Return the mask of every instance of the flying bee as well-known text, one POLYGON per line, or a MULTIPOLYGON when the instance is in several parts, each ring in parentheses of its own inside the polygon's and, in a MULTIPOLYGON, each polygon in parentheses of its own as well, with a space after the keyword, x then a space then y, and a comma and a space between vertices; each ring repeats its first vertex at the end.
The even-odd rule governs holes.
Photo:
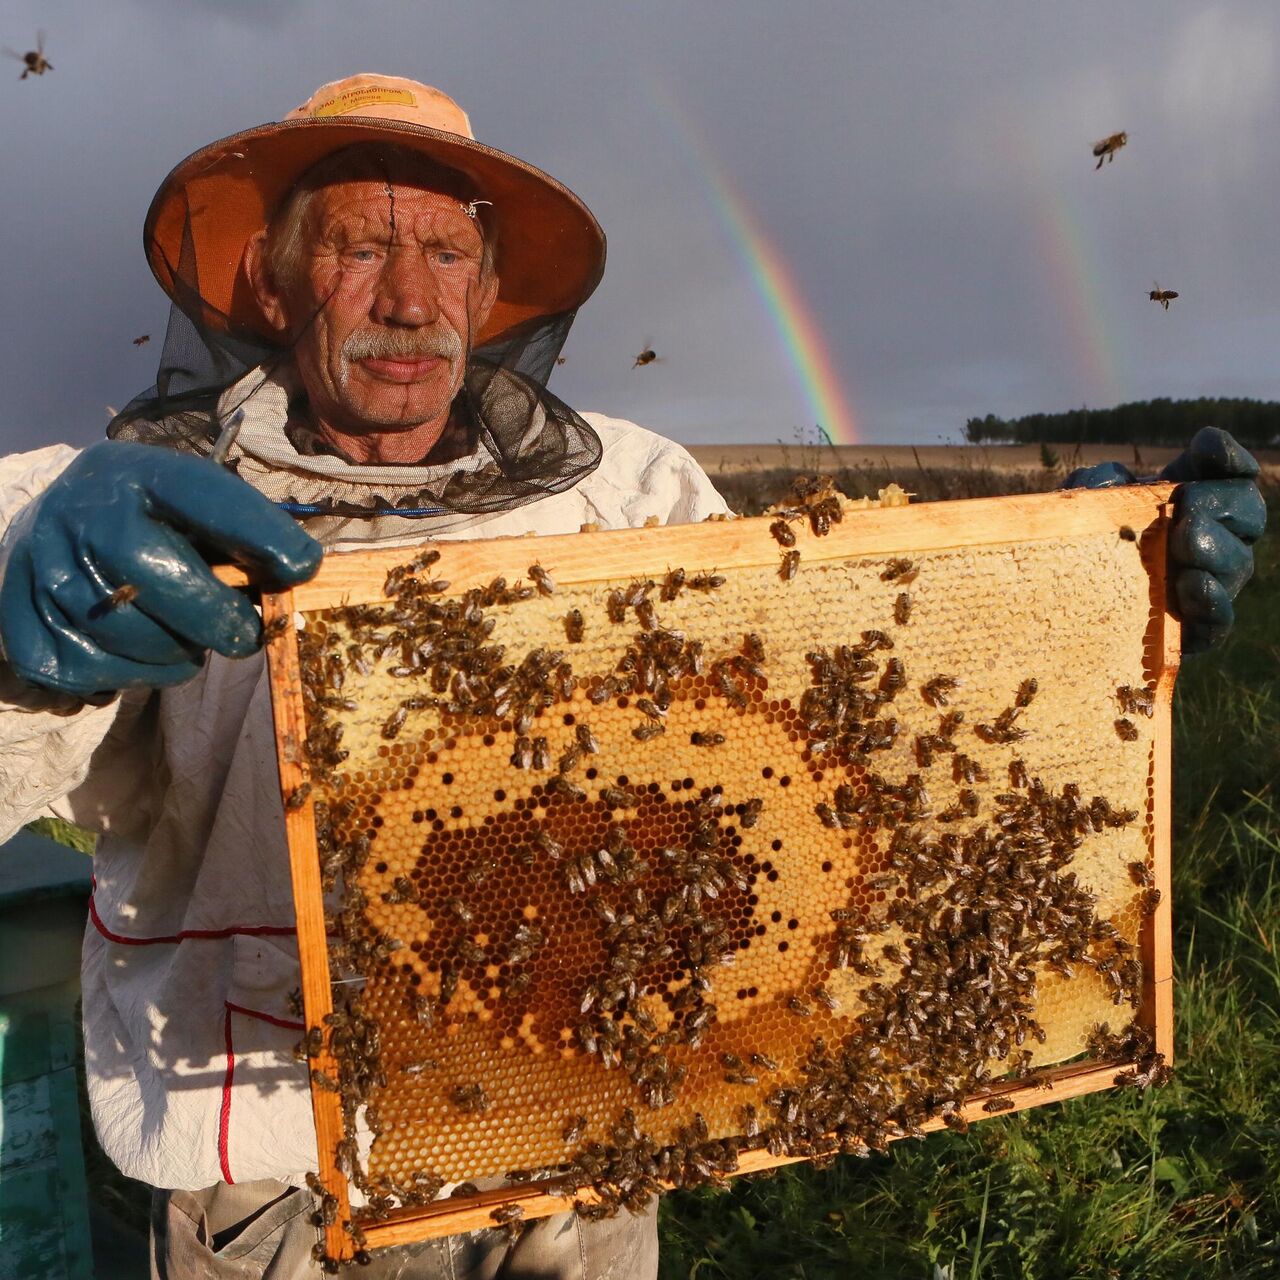
POLYGON ((1130 720, 1126 718, 1117 718, 1113 724, 1118 737, 1123 741, 1130 742, 1138 741, 1140 735, 1137 726, 1130 720))
POLYGON ((711 747, 722 745, 725 740, 725 735, 718 733, 708 733, 700 731, 693 731, 690 736, 691 745, 711 747))
POLYGON ((1098 160, 1094 170, 1101 170, 1104 161, 1112 162, 1116 152, 1127 144, 1127 131, 1119 131, 1095 143, 1092 148, 1092 155, 1098 160))
POLYGON ((537 562, 528 567, 528 575, 534 584, 539 594, 545 596, 549 596, 555 593, 555 584, 550 574, 537 562))
POLYGON ((6 46, 3 51, 6 55, 24 64, 24 69, 20 76, 20 80, 25 80, 30 75, 40 76, 54 68, 44 55, 44 44, 45 34, 42 30, 37 32, 37 49, 20 54, 6 46))
POLYGON ((1163 289, 1156 283, 1154 289, 1149 292, 1149 299, 1159 304, 1168 312, 1170 302, 1179 297, 1178 291, 1163 289))
POLYGON ((779 576, 785 581, 790 581, 794 579, 798 571, 801 556, 799 550, 791 550, 784 553, 780 561, 779 576))
POLYGON ((647 343, 643 350, 634 358, 633 369, 637 367, 642 367, 657 361, 659 358, 654 350, 647 343))
POLYGON ((585 628, 583 616, 579 609, 573 608, 565 617, 564 622, 567 638, 570 643, 580 643, 584 636, 585 628))

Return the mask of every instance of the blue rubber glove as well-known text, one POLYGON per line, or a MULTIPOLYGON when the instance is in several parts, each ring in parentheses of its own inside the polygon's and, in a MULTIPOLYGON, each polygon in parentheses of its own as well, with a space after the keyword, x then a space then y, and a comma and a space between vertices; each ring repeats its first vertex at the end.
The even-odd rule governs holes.
POLYGON ((209 648, 230 657, 248 656, 261 646, 261 620, 247 597, 216 580, 206 560, 237 561, 265 587, 286 587, 309 579, 319 566, 323 550, 295 522, 234 474, 210 461, 154 446, 104 441, 87 448, 13 523, 1 544, 8 557, 0 592, 0 643, 10 668, 27 683, 96 700, 125 688, 173 685, 195 676, 209 648))
MULTIPOLYGON (((1183 622, 1183 653, 1195 653, 1209 649, 1224 638, 1234 622, 1233 600, 1253 573, 1252 545, 1266 528, 1266 508, 1257 484, 1258 464, 1227 432, 1208 426, 1197 432, 1187 449, 1153 479, 1177 482, 1174 520, 1169 539, 1170 589, 1175 610, 1183 622)), ((1117 462, 1073 470, 1062 487, 1110 487, 1141 482, 1125 467, 1117 462)))

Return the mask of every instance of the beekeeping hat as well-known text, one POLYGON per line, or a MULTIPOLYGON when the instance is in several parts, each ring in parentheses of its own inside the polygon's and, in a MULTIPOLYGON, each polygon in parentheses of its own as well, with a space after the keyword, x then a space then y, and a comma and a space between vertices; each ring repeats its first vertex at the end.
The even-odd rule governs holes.
POLYGON ((258 126, 208 145, 179 163, 163 182, 149 208, 144 235, 148 262, 162 288, 197 322, 239 336, 276 337, 260 312, 244 268, 244 249, 306 172, 326 156, 355 144, 384 141, 417 153, 461 175, 471 185, 484 228, 496 235, 499 282, 497 300, 475 343, 480 346, 536 318, 575 310, 593 292, 604 270, 605 238, 595 218, 577 196, 537 167, 474 140, 467 114, 442 91, 409 79, 361 73, 323 86, 281 121, 258 126))
MULTIPOLYGON (((569 488, 598 465, 603 447, 590 425, 545 386, 575 316, 602 276, 605 236, 580 198, 530 164, 475 141, 466 113, 446 94, 416 81, 364 73, 324 86, 282 120, 234 134, 189 156, 168 175, 150 205, 143 238, 150 267, 173 303, 155 382, 110 421, 108 436, 209 454, 223 423, 273 379, 287 378, 292 350, 288 336, 272 328, 261 313, 245 269, 245 250, 301 184, 327 181, 321 162, 348 150, 391 171, 395 157, 414 152, 442 171, 443 185, 475 220, 495 257, 498 295, 479 332, 468 333, 465 373, 442 440, 450 457, 427 456, 433 480, 408 493, 401 477, 370 488, 362 503, 347 492, 295 502, 284 471, 269 496, 296 511, 342 513, 354 519, 392 507, 415 516, 502 511, 569 488)), ((318 444, 289 436, 304 453, 318 444)), ((295 425, 292 397, 286 427, 295 425)))

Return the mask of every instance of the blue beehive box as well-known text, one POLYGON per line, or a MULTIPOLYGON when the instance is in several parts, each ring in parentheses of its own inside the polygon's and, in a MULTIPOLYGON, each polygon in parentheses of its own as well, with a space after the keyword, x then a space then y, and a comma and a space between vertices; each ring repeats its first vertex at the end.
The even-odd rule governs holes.
POLYGON ((24 831, 0 848, 0 1280, 90 1280, 93 1268, 75 1073, 80 952, 92 864, 89 856, 24 831))

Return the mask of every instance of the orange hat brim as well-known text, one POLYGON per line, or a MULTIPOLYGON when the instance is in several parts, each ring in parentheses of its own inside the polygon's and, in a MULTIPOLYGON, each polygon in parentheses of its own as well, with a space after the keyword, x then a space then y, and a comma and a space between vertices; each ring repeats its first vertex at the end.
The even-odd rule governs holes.
POLYGON ((364 117, 335 120, 301 119, 262 125, 215 142, 181 161, 162 183, 149 208, 144 229, 144 248, 157 283, 185 310, 193 289, 205 306, 197 322, 278 342, 279 335, 263 318, 243 268, 244 250, 302 175, 325 156, 352 144, 384 139, 416 151, 469 177, 476 185, 476 198, 493 201, 484 218, 497 228, 499 295, 475 345, 482 345, 533 319, 576 309, 592 294, 603 273, 606 248, 604 233, 586 205, 571 191, 531 164, 459 135, 401 121, 364 117))

